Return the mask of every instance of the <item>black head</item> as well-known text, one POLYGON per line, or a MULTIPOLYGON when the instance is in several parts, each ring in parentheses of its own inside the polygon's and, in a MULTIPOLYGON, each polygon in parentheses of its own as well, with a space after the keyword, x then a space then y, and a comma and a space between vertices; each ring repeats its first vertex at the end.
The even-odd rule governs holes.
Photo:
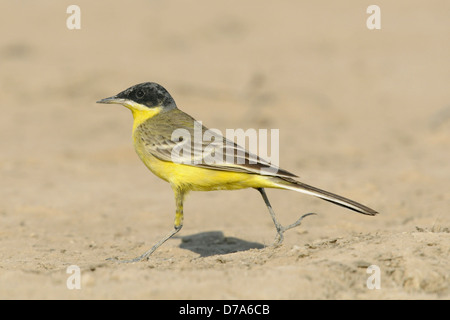
POLYGON ((174 100, 166 89, 160 85, 156 83, 150 82, 145 83, 137 84, 121 92, 115 96, 97 101, 99 103, 114 103, 123 104, 124 106, 131 107, 138 105, 143 106, 148 108, 161 107, 168 109, 177 108, 174 100))

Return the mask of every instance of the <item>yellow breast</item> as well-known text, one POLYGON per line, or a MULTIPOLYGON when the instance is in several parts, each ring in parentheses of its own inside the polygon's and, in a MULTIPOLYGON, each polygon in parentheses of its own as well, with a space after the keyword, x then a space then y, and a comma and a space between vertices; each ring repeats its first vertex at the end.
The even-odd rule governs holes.
POLYGON ((132 110, 134 118, 133 133, 133 140, 135 149, 139 157, 150 170, 158 177, 168 182, 173 186, 187 190, 199 191, 222 190, 230 190, 254 187, 262 187, 271 185, 273 184, 263 177, 256 174, 208 169, 206 168, 170 162, 161 160, 152 155, 145 146, 143 134, 152 134, 137 129, 139 125, 156 115, 161 111, 157 108, 146 110, 132 110))

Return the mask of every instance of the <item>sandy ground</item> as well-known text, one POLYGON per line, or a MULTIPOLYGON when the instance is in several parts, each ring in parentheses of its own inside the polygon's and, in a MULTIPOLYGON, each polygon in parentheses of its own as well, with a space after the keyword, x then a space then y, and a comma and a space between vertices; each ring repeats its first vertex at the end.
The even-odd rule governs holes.
POLYGON ((68 1, 2 1, 0 25, 0 298, 122 299, 450 299, 450 261, 450 89, 450 5, 448 1, 376 1, 381 9, 381 30, 367 30, 367 3, 359 1, 222 1, 195 1, 196 5, 183 1, 76 1, 81 9, 81 30, 66 29, 68 1), (253 190, 191 193, 185 205, 185 224, 180 234, 160 248, 147 263, 119 264, 104 260, 109 257, 132 258, 142 253, 173 227, 174 203, 171 188, 148 171, 135 154, 130 140, 132 115, 122 106, 94 104, 99 99, 113 95, 133 84, 148 81, 160 82, 172 93, 179 107, 212 128, 263 128, 280 130, 280 166, 300 176, 302 181, 350 197, 381 212, 377 217, 364 216, 311 197, 287 191, 267 190, 282 223, 289 224, 307 211, 319 214, 306 219, 300 228, 287 232, 283 247, 270 247, 276 232, 259 193, 253 190), (71 265, 80 266, 81 289, 68 290, 66 268, 71 265), (381 289, 367 289, 368 266, 379 266, 381 289))

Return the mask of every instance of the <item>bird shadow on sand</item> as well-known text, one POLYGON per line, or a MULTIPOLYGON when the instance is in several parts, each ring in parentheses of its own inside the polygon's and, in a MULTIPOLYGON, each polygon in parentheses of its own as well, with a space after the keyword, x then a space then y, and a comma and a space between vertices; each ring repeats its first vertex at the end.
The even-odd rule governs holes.
POLYGON ((182 241, 179 247, 185 249, 198 253, 202 257, 206 257, 221 254, 236 253, 234 252, 244 251, 252 249, 261 249, 265 247, 263 244, 255 242, 250 242, 234 237, 225 237, 221 231, 211 231, 207 232, 203 232, 191 235, 176 237, 181 239, 182 241))

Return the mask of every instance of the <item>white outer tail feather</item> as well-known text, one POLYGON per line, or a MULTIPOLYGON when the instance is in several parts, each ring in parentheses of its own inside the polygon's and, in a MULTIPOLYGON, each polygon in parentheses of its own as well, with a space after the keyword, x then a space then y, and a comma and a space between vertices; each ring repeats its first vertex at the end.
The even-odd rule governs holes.
POLYGON ((352 210, 363 214, 372 216, 377 214, 376 211, 361 204, 352 200, 346 198, 332 193, 300 182, 290 178, 280 178, 273 182, 281 188, 295 191, 314 196, 347 208, 352 210))

